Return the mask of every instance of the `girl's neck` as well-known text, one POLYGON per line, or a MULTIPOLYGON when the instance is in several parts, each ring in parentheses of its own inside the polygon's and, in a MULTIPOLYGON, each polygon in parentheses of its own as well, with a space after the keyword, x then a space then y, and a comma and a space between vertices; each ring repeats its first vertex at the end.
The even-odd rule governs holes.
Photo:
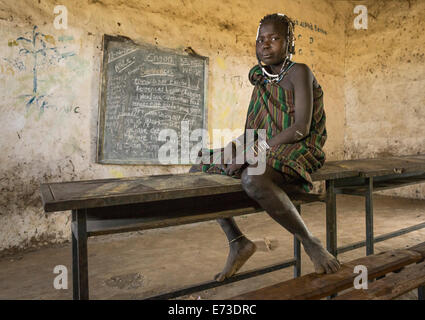
POLYGON ((279 73, 281 70, 283 63, 282 63, 278 65, 272 65, 268 66, 270 71, 271 71, 271 73, 275 74, 279 74, 279 73))
POLYGON ((267 70, 273 74, 279 74, 282 69, 283 64, 284 62, 281 63, 276 65, 270 65, 265 68, 269 69, 267 70))

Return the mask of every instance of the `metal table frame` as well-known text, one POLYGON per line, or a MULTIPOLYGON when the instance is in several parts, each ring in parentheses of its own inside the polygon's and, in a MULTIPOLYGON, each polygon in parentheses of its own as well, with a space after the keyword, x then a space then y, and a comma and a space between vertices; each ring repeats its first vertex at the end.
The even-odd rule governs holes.
MULTIPOLYGON (((108 196, 93 196, 87 193, 87 184, 93 181, 83 181, 59 183, 61 189, 55 190, 57 184, 45 184, 41 186, 43 205, 46 212, 72 210, 72 243, 73 299, 89 299, 87 245, 87 238, 94 235, 139 230, 143 228, 111 230, 93 232, 93 228, 87 226, 94 213, 99 214, 100 219, 106 219, 101 215, 112 209, 124 212, 137 207, 139 215, 142 207, 158 224, 147 224, 146 229, 211 220, 220 217, 229 217, 263 211, 257 204, 245 205, 247 196, 243 191, 239 183, 234 181, 223 185, 212 185, 213 190, 207 185, 201 188, 192 186, 188 189, 155 189, 144 185, 143 177, 123 182, 135 187, 130 181, 136 182, 136 186, 142 186, 141 193, 122 193, 122 198, 108 198, 108 196), (199 207, 204 206, 203 202, 194 206, 198 216, 187 218, 186 211, 192 208, 191 202, 197 203, 193 197, 202 196, 210 196, 208 205, 219 208, 219 216, 210 211, 206 215, 199 207), (178 222, 169 220, 167 226, 163 224, 159 209, 172 209, 182 221, 178 222), (180 192, 185 200, 180 203, 180 212, 172 205, 178 201, 176 191, 180 192), (216 199, 224 199, 226 203, 215 205, 216 199), (162 203, 163 200, 169 201, 168 206, 162 203), (148 201, 161 202, 156 204, 148 201), (78 191, 81 185, 83 191, 78 191), (59 197, 55 196, 57 190, 59 197)), ((424 228, 425 223, 420 224, 375 237, 373 230, 373 200, 372 196, 374 191, 400 187, 406 185, 425 182, 425 154, 405 157, 393 157, 389 159, 371 159, 336 161, 330 162, 312 175, 314 181, 326 181, 326 200, 319 197, 312 201, 326 201, 326 246, 328 251, 335 256, 341 253, 365 246, 367 255, 374 254, 374 243, 424 228), (336 194, 351 194, 365 197, 366 240, 337 248, 337 231, 336 194), (387 162, 381 165, 380 161, 387 162), (402 169, 395 168, 400 165, 402 169)), ((294 270, 294 277, 301 276, 301 244, 294 236, 294 258, 277 264, 240 273, 222 282, 210 281, 152 297, 158 299, 168 299, 223 285, 292 266, 294 270)), ((120 184, 123 179, 108 179, 104 180, 96 180, 96 183, 105 183, 120 184)), ((298 211, 301 213, 300 203, 313 202, 306 200, 296 203, 298 211)), ((423 299, 424 287, 419 287, 419 297, 423 299)), ((166 178, 175 179, 175 175, 165 175, 166 178)))
MULTIPOLYGON (((409 177, 418 178, 417 183, 425 180, 423 172, 417 173, 399 174, 376 177, 358 177, 326 180, 326 246, 328 251, 336 257, 342 253, 366 246, 366 255, 374 254, 374 243, 382 241, 424 228, 425 222, 375 237, 373 229, 373 203, 374 181, 382 182, 409 177), (365 213, 366 225, 365 236, 366 240, 338 247, 337 242, 337 213, 336 194, 347 194, 360 196, 365 198, 365 213)), ((88 299, 89 295, 88 291, 87 240, 88 236, 86 230, 86 209, 72 210, 72 222, 73 282, 73 299, 88 299)), ((294 236, 294 258, 269 266, 259 268, 237 274, 223 282, 209 281, 151 297, 148 299, 169 299, 217 287, 293 266, 294 272, 294 277, 299 277, 301 273, 301 244, 294 236)), ((423 300, 424 287, 420 287, 418 291, 419 297, 423 300)), ((301 214, 301 206, 297 204, 297 209, 301 214)))
MULTIPOLYGON (((397 230, 392 232, 377 236, 374 235, 373 206, 373 198, 374 186, 378 185, 378 191, 425 182, 425 175, 423 171, 410 173, 402 174, 368 175, 367 172, 360 173, 360 177, 326 181, 326 236, 327 250, 336 257, 338 254, 357 249, 366 246, 366 256, 374 254, 374 244, 386 240, 421 229, 425 228, 425 222, 397 230), (338 247, 337 244, 337 231, 336 194, 343 194, 359 196, 365 198, 365 236, 366 240, 338 247), (392 185, 380 188, 379 185, 385 185, 385 182, 396 182, 392 185), (397 184, 397 180, 401 181, 397 184)), ((418 287, 418 300, 424 300, 425 286, 418 287)))
MULTIPOLYGON (((87 209, 79 209, 77 210, 72 210, 72 222, 71 226, 72 240, 72 263, 73 285, 73 300, 89 300, 88 267, 88 257, 87 240, 89 236, 87 232, 87 209)), ((221 286, 246 279, 293 266, 294 278, 301 276, 301 245, 299 240, 294 235, 293 242, 294 258, 271 265, 239 273, 221 282, 213 280, 193 285, 147 298, 151 300, 166 299, 170 299, 221 286)), ((301 215, 301 206, 295 206, 301 215)))

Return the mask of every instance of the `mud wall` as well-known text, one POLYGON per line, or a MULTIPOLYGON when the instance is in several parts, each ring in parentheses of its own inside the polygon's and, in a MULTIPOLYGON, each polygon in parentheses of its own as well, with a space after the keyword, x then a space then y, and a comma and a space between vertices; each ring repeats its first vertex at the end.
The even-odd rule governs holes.
MULTIPOLYGON (((423 46, 425 42, 425 1, 395 1, 365 1, 369 14, 367 30, 356 30, 351 20, 347 19, 345 55, 345 111, 346 117, 344 158, 351 159, 381 156, 417 154, 425 152, 424 122, 425 118, 425 50, 423 46)), ((425 199, 425 185, 421 184, 384 192, 388 194, 425 199)), ((351 16, 357 16, 351 12, 351 16)))
MULTIPOLYGON (((358 98, 368 87, 359 83, 362 76, 355 74, 355 68, 343 69, 351 62, 363 68, 366 58, 352 54, 346 55, 347 48, 366 40, 354 33, 345 34, 348 17, 352 16, 352 4, 346 1, 312 0, 270 0, 259 3, 253 0, 216 1, 200 0, 160 1, 140 0, 84 0, 80 1, 28 0, 2 0, 0 4, 0 160, 0 251, 69 240, 70 212, 44 215, 39 194, 39 183, 49 182, 187 172, 188 166, 151 166, 100 165, 95 162, 97 134, 99 75, 102 34, 125 35, 133 40, 182 51, 189 46, 201 55, 209 57, 208 124, 210 135, 215 128, 242 129, 252 88, 247 79, 248 70, 255 64, 254 49, 258 21, 267 13, 284 12, 297 22, 295 30, 297 53, 292 60, 309 65, 323 88, 329 138, 325 148, 329 159, 360 156, 358 142, 367 140, 350 113, 364 103, 358 98), (53 25, 55 5, 65 5, 68 12, 68 29, 56 30, 53 25), (344 155, 344 143, 349 147, 344 155), (345 126, 346 116, 350 124, 345 126)), ((412 67, 418 61, 410 59, 412 67)), ((386 42, 387 49, 391 48, 391 42, 386 42)), ((386 88, 382 82, 381 91, 386 88)))

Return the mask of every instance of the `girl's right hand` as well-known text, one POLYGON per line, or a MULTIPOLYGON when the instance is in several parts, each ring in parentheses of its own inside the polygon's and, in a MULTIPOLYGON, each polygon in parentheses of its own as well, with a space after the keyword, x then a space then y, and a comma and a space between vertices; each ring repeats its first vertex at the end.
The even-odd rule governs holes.
POLYGON ((236 155, 236 145, 231 142, 222 149, 223 160, 222 164, 223 164, 225 168, 226 166, 227 165, 232 163, 233 156, 234 158, 236 155))

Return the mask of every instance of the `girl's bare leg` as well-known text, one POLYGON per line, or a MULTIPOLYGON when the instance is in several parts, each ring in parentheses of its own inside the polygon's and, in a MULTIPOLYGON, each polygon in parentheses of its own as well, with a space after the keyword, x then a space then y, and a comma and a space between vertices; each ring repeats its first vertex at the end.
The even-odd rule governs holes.
MULTIPOLYGON (((256 245, 245 237, 242 234, 235 222, 233 218, 225 218, 223 219, 217 219, 217 221, 220 225, 226 235, 227 238, 230 243, 229 246, 229 252, 227 260, 225 265, 222 271, 215 275, 214 279, 218 281, 222 281, 236 273, 242 266, 252 255, 256 250, 256 245)), ((199 166, 193 165, 189 172, 199 172, 199 166)))
POLYGON ((222 228, 229 242, 231 242, 229 245, 229 252, 227 260, 224 269, 213 278, 218 281, 222 281, 236 273, 242 266, 252 255, 256 250, 256 245, 244 236, 243 235, 236 224, 233 218, 226 218, 222 219, 216 219, 222 228))
MULTIPOLYGON (((296 187, 286 184, 282 175, 271 167, 267 166, 264 175, 249 175, 246 168, 242 175, 242 186, 249 196, 258 202, 273 219, 298 238, 303 244, 305 250, 312 261, 317 273, 327 273, 336 272, 340 267, 338 260, 325 250, 319 240, 312 235, 308 230, 295 207, 285 192, 300 191, 296 187)), ((235 274, 256 250, 256 245, 245 237, 242 237, 231 243, 228 257, 224 268, 221 273, 215 276, 216 281, 221 281, 235 274)), ((229 242, 241 236, 242 235, 233 218, 217 219, 229 242)))
POLYGON ((290 186, 282 186, 284 179, 282 175, 271 167, 266 166, 266 171, 261 175, 249 175, 246 168, 242 174, 241 181, 244 189, 250 197, 257 201, 273 219, 299 239, 303 245, 306 252, 312 261, 317 273, 329 273, 336 272, 340 267, 338 260, 329 253, 322 245, 318 239, 313 236, 307 228, 298 212, 284 190, 290 190, 290 186))

